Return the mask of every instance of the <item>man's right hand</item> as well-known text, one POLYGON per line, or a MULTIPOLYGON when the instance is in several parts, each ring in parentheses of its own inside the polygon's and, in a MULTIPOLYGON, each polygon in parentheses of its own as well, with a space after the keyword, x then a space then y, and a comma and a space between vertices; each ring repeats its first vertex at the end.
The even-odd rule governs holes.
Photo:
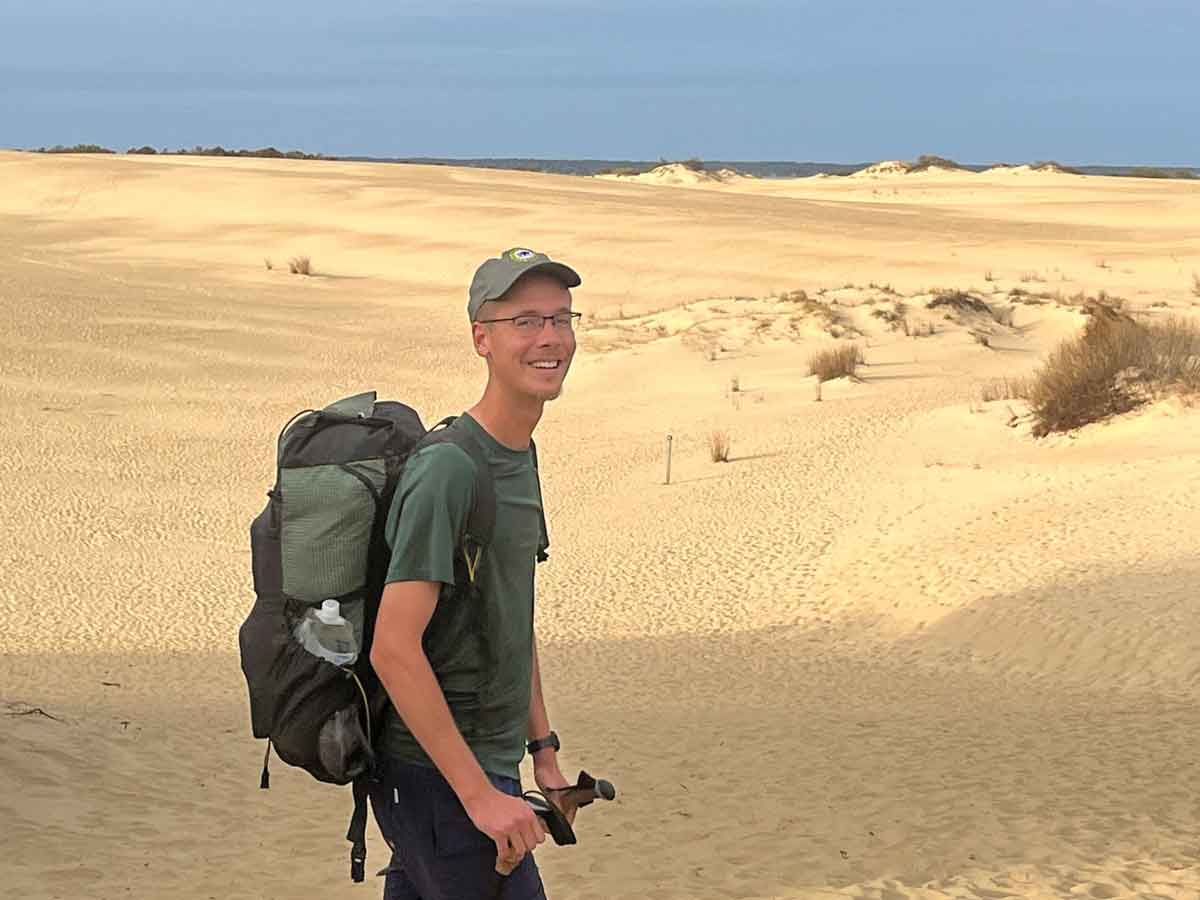
POLYGON ((546 832, 539 818, 522 798, 509 795, 489 785, 489 789, 478 797, 464 803, 464 809, 477 828, 494 840, 497 848, 497 870, 502 874, 507 874, 517 867, 526 855, 545 840, 546 832))

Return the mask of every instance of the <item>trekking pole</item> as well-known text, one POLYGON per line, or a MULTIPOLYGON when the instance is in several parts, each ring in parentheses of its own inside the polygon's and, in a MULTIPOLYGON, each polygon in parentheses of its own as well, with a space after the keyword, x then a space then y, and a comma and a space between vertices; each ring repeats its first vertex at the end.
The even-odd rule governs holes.
POLYGON ((671 456, 672 446, 672 435, 668 434, 666 438, 666 473, 665 484, 670 485, 671 456))

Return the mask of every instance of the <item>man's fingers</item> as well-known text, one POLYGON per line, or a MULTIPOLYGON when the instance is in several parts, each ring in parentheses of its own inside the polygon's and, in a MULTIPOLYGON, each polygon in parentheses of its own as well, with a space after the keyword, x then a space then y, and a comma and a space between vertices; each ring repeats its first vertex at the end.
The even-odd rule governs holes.
POLYGON ((516 829, 508 835, 510 847, 510 854, 520 861, 532 846, 532 842, 528 841, 522 829, 516 829))

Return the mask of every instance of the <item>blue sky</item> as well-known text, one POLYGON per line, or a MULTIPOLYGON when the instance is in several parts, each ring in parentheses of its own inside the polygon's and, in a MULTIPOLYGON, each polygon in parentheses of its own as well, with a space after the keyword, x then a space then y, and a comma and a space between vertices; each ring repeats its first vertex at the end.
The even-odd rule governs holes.
POLYGON ((112 147, 266 146, 342 155, 655 159, 696 155, 711 159, 861 161, 936 153, 968 162, 1058 160, 1078 163, 1200 165, 1200 3, 1155 0, 854 3, 764 2, 607 2, 516 0, 504 4, 449 0, 419 4, 378 0, 188 0, 0 0, 0 146, 19 147, 93 142, 112 147))

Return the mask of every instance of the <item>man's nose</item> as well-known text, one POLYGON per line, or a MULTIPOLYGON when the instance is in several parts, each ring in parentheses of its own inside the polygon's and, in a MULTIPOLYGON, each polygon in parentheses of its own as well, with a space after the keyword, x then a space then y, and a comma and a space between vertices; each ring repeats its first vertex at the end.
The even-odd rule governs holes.
POLYGON ((549 318, 544 318, 540 329, 538 333, 538 343, 543 346, 560 342, 563 337, 561 330, 555 325, 553 319, 549 318))

